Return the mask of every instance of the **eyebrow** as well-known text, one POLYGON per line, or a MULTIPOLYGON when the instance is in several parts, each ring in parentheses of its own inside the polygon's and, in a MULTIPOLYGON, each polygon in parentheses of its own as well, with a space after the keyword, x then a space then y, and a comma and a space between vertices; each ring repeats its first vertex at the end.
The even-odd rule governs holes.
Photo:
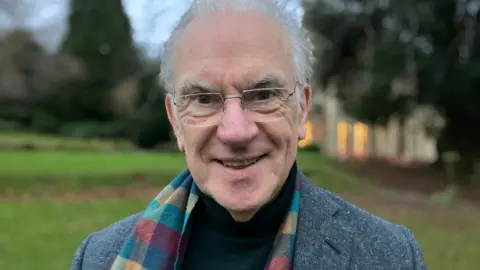
POLYGON ((219 91, 218 87, 204 80, 201 80, 197 78, 191 78, 193 79, 188 79, 181 83, 178 89, 179 94, 183 95, 187 94, 198 93, 196 92, 205 93, 219 91))
POLYGON ((285 80, 280 76, 274 73, 267 73, 254 80, 245 83, 242 88, 246 90, 247 89, 272 88, 270 87, 283 87, 285 84, 285 80))
MULTIPOLYGON (((221 90, 219 87, 204 80, 197 78, 190 78, 182 82, 177 89, 179 94, 183 95, 195 93, 203 93, 220 92, 221 90)), ((274 73, 268 73, 261 76, 256 79, 249 81, 242 84, 241 90, 257 89, 261 88, 282 87, 285 85, 285 81, 282 76, 274 73)))

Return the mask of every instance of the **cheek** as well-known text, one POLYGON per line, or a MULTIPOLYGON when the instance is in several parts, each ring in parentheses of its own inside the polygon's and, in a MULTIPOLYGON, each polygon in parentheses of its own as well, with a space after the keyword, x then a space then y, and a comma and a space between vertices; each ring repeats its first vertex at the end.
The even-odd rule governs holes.
POLYGON ((209 144, 211 139, 214 134, 211 128, 199 127, 184 127, 183 137, 185 148, 185 153, 188 159, 192 160, 201 157, 204 150, 209 144))
POLYGON ((296 147, 297 137, 297 132, 296 127, 292 119, 285 118, 287 119, 283 119, 276 121, 267 123, 261 127, 264 132, 266 136, 277 146, 278 150, 289 148, 291 148, 292 143, 296 147))

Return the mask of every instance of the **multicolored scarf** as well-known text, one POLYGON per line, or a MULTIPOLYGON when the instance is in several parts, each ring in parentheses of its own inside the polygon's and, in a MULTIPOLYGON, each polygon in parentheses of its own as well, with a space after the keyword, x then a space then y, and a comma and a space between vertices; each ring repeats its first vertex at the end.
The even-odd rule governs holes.
MULTIPOLYGON (((159 269, 166 270, 173 270, 177 268, 179 261, 183 256, 186 249, 184 240, 186 227, 190 214, 198 200, 200 191, 194 182, 189 171, 185 170, 181 173, 167 186, 163 189, 149 205, 121 249, 110 270, 155 270, 159 269)), ((298 212, 300 196, 299 189, 300 182, 297 177, 294 195, 290 204, 290 210, 276 237, 270 259, 265 268, 267 270, 292 270, 295 239, 298 216, 298 212)))

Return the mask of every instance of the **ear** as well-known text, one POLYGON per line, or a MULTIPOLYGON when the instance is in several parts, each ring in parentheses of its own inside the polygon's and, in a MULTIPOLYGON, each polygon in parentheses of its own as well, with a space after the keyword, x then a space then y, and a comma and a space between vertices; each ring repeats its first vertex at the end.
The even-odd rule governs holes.
POLYGON ((299 111, 297 117, 298 124, 297 125, 297 132, 298 140, 302 140, 305 139, 306 135, 306 123, 308 119, 309 107, 310 109, 311 101, 311 96, 312 92, 311 87, 310 85, 304 85, 300 96, 300 106, 299 111))
POLYGON ((184 139, 182 130, 179 121, 178 123, 177 115, 175 112, 175 106, 173 102, 173 98, 171 94, 168 94, 165 99, 165 106, 170 124, 174 132, 177 139, 177 143, 179 150, 183 152, 184 150, 184 139))

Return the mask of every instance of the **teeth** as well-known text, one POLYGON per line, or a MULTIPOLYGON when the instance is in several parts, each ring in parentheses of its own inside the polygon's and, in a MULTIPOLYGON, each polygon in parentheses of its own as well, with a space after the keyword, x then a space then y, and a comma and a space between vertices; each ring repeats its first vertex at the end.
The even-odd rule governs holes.
POLYGON ((226 162, 222 162, 225 166, 233 168, 243 168, 253 164, 257 162, 260 158, 258 157, 254 158, 245 160, 234 161, 226 162))

